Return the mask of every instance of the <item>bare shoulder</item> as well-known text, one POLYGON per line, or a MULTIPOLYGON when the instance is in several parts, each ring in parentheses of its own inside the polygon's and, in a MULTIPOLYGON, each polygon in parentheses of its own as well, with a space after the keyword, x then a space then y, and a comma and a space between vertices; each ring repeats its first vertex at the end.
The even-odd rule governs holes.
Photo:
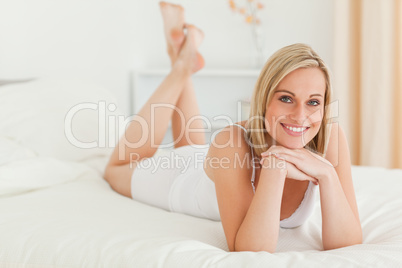
POLYGON ((251 161, 249 154, 250 151, 249 146, 245 139, 244 134, 244 130, 237 126, 232 125, 228 125, 219 132, 211 143, 206 157, 205 162, 204 169, 209 178, 214 181, 214 172, 217 168, 221 167, 226 168, 235 168, 241 167, 247 164, 247 160, 251 161), (244 165, 240 165, 243 163, 244 161, 244 165))

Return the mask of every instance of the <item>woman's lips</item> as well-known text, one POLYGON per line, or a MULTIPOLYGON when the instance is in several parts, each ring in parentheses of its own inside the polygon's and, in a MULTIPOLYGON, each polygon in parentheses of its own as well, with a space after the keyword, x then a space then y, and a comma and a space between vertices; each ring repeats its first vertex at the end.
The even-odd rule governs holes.
POLYGON ((295 137, 301 136, 310 128, 308 127, 296 127, 293 125, 289 125, 282 123, 280 123, 286 133, 292 136, 297 136, 295 137))

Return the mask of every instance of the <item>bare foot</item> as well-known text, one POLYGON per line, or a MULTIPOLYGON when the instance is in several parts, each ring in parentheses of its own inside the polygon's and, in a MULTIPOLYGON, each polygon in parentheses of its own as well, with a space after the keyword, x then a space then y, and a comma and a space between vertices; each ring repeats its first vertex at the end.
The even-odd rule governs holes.
POLYGON ((175 65, 181 67, 186 71, 191 71, 192 74, 198 71, 203 68, 205 64, 204 59, 202 56, 197 50, 203 39, 204 35, 202 31, 193 25, 186 24, 185 26, 187 30, 187 34, 183 45, 180 51, 175 65))
POLYGON ((184 15, 184 9, 182 6, 165 2, 160 2, 160 9, 162 14, 164 26, 164 30, 167 44, 167 50, 170 57, 173 65, 178 55, 185 38, 184 29, 185 22, 184 15))

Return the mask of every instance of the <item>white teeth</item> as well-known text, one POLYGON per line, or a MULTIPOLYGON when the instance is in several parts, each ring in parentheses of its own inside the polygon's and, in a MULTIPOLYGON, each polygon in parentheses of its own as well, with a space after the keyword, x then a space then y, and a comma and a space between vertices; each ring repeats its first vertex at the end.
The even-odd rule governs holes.
POLYGON ((306 127, 301 127, 303 128, 297 127, 299 128, 294 127, 290 127, 285 125, 286 128, 294 132, 302 132, 308 128, 306 127))

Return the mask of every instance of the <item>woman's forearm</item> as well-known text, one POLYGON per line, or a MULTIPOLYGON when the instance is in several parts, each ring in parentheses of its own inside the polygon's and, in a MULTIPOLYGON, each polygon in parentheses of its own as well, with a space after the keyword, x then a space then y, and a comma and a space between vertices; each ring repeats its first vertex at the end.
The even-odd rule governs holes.
POLYGON ((262 169, 260 177, 256 191, 247 213, 237 233, 235 243, 235 251, 260 251, 275 252, 279 233, 280 211, 283 192, 286 176, 286 171, 278 169, 262 169))
POLYGON ((358 219, 354 214, 343 191, 340 181, 335 171, 329 174, 326 178, 320 179, 319 183, 321 204, 322 220, 322 236, 323 246, 325 250, 333 249, 362 243, 362 231, 360 223, 358 219))

